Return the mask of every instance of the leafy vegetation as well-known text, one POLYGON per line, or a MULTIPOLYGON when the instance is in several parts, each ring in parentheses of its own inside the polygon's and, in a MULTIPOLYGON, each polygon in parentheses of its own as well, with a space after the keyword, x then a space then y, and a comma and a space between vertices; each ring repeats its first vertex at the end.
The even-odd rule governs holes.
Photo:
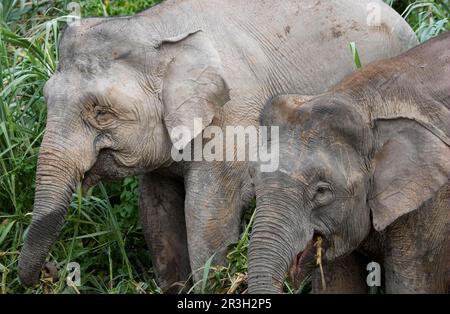
MULTIPOLYGON (((34 0, 26 2, 22 0, 2 0, 0 7, 0 228, 0 293, 161 293, 154 279, 149 256, 138 221, 137 200, 137 182, 135 178, 127 178, 118 183, 110 184, 100 184, 86 195, 75 193, 63 231, 51 253, 51 260, 57 263, 61 278, 65 278, 67 263, 76 260, 81 266, 82 286, 77 289, 67 286, 64 280, 53 282, 48 278, 43 278, 38 288, 26 289, 19 283, 17 273, 17 258, 30 221, 33 202, 36 160, 45 125, 46 109, 42 94, 43 85, 56 69, 58 58, 57 44, 69 12, 69 0, 34 0)), ((246 290, 247 251, 252 213, 248 212, 246 216, 240 241, 230 248, 227 267, 213 266, 209 261, 201 271, 204 279, 188 291, 204 292, 241 293, 246 290)), ((421 41, 425 40, 449 29, 449 0, 421 1, 404 1, 386 0, 403 14, 416 31, 421 41)), ((127 15, 156 4, 160 0, 79 0, 82 16, 104 16, 127 15)), ((287 283, 285 292, 293 292, 287 283)))

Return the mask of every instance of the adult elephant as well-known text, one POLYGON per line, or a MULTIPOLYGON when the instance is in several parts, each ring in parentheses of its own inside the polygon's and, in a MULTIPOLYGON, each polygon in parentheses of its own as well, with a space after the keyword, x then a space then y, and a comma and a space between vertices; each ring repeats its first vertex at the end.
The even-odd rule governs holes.
POLYGON ((24 285, 33 285, 38 281, 40 269, 61 229, 72 193, 79 182, 89 186, 100 180, 140 174, 140 204, 141 218, 157 278, 163 289, 177 281, 186 279, 191 270, 199 269, 215 251, 217 263, 223 261, 227 246, 238 239, 241 211, 254 195, 248 162, 174 162, 171 156, 172 143, 181 150, 207 126, 225 127, 230 125, 257 126, 260 112, 266 100, 275 94, 291 92, 314 93, 321 92, 353 70, 352 58, 348 48, 349 42, 356 41, 363 63, 395 55, 416 44, 415 34, 399 15, 381 1, 366 1, 336 0, 332 1, 288 0, 275 4, 271 1, 174 0, 167 1, 132 17, 84 19, 66 29, 60 43, 60 60, 58 69, 45 86, 44 92, 48 107, 48 121, 39 156, 32 223, 19 260, 19 276, 24 285), (192 136, 181 142, 172 131, 185 126, 192 136), (202 118, 202 126, 194 130, 192 123, 193 118, 202 118))
MULTIPOLYGON (((257 207, 249 251, 249 292, 254 293, 280 293, 285 273, 289 271, 294 283, 298 283, 311 273, 317 278, 316 254, 320 248, 325 270, 326 291, 340 293, 367 292, 365 256, 378 261, 383 267, 384 277, 377 283, 382 284, 386 293, 447 293, 450 270, 450 50, 450 33, 446 33, 394 58, 369 65, 345 79, 328 92, 314 96, 286 95, 276 97, 268 105, 262 118, 264 125, 279 125, 280 165, 278 171, 270 173, 258 173, 255 180, 257 207)), ((320 291, 321 282, 313 279, 314 292, 320 291)), ((369 270, 378 268, 369 265, 369 270)))

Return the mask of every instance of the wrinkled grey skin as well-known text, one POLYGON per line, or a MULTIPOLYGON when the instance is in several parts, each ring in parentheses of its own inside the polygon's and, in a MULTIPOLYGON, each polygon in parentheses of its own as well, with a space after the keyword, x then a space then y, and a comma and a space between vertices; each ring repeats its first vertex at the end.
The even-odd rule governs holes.
POLYGON ((312 272, 314 292, 322 290, 314 260, 315 250, 312 245, 321 235, 325 240, 324 250, 325 274, 329 282, 326 292, 363 292, 367 273, 363 274, 368 261, 358 262, 355 250, 383 264, 384 278, 382 282, 386 293, 447 293, 450 259, 450 65, 450 32, 394 58, 372 64, 350 76, 327 93, 314 96, 288 95, 275 97, 267 106, 262 117, 262 125, 280 125, 280 167, 277 172, 256 174, 255 183, 257 208, 249 252, 249 293, 280 293, 284 276, 288 270, 294 282, 299 282, 312 272))
POLYGON ((375 1, 312 1, 288 0, 275 4, 271 1, 174 0, 165 2, 132 17, 82 19, 80 26, 70 26, 65 31, 60 44, 60 63, 57 71, 46 84, 44 92, 48 107, 48 120, 38 162, 35 202, 32 223, 19 260, 19 275, 22 283, 29 286, 38 282, 39 271, 61 229, 72 193, 79 182, 88 187, 101 180, 141 174, 140 214, 158 281, 164 289, 176 281, 186 279, 191 270, 198 270, 215 251, 217 262, 223 262, 227 246, 237 240, 242 210, 254 194, 248 163, 173 162, 170 152, 172 146, 171 131, 178 126, 191 126, 194 117, 203 117, 204 126, 215 125, 223 128, 227 125, 257 126, 260 112, 267 99, 275 94, 296 92, 315 93, 324 91, 353 70, 353 64, 348 45, 352 40, 356 42, 364 63, 399 54, 417 43, 412 30, 393 10, 379 0, 381 17, 379 25, 367 25, 367 5, 375 1))

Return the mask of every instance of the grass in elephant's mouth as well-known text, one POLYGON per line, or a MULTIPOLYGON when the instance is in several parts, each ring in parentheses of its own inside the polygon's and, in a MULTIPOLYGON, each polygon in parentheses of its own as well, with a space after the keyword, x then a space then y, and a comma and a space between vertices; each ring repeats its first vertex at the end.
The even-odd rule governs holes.
POLYGON ((322 289, 325 290, 326 288, 326 283, 324 274, 323 270, 322 259, 324 251, 324 244, 323 237, 319 235, 314 238, 314 246, 316 249, 316 266, 318 266, 320 271, 321 277, 322 289))
POLYGON ((323 289, 326 289, 326 285, 322 266, 323 260, 323 256, 327 247, 327 240, 319 233, 315 232, 312 237, 307 243, 303 251, 297 253, 290 265, 288 273, 289 275, 289 281, 298 293, 306 292, 305 286, 313 271, 318 268, 321 274, 322 280, 322 285, 323 289))
MULTIPOLYGON (((36 289, 26 289, 20 284, 17 274, 17 259, 30 222, 30 212, 33 206, 34 184, 37 156, 46 122, 46 108, 42 93, 44 83, 56 68, 58 58, 57 43, 70 0, 32 1, 1 0, 0 16, 0 293, 76 293, 75 289, 66 285, 66 264, 75 261, 81 265, 81 286, 77 288, 80 293, 162 293, 155 281, 141 228, 138 223, 137 198, 137 179, 127 178, 116 184, 100 185, 89 194, 82 196, 79 191, 73 199, 62 234, 52 250, 50 260, 54 261, 59 271, 59 281, 43 279, 36 289)), ((207 264, 201 271, 205 278, 193 291, 219 293, 242 293, 246 292, 247 252, 251 221, 251 211, 246 214, 243 231, 238 243, 231 247, 226 268, 207 264)), ((448 0, 421 1, 408 8, 408 20, 423 40, 449 29, 448 16, 448 0)), ((96 16, 130 14, 160 1, 158 0, 127 0, 104 1, 80 0, 83 16, 96 16)), ((299 291, 306 292, 310 289, 309 280, 304 280, 299 291)), ((400 11, 404 10, 408 1, 388 1, 401 6, 400 11)), ((287 293, 297 292, 286 281, 284 289, 287 293)))

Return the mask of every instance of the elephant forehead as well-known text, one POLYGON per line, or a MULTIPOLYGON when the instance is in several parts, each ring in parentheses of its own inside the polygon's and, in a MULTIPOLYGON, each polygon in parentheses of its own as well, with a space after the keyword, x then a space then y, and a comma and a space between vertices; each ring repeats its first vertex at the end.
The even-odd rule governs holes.
POLYGON ((111 63, 115 56, 122 54, 120 47, 126 47, 125 42, 117 37, 112 37, 106 32, 96 29, 92 26, 89 28, 83 25, 81 26, 73 26, 67 27, 63 34, 59 47, 60 53, 60 60, 58 70, 63 71, 74 68, 89 77, 97 72, 109 68, 111 63))
POLYGON ((103 72, 109 69, 111 65, 112 58, 108 57, 108 49, 105 49, 103 54, 98 51, 91 51, 82 47, 77 47, 76 43, 71 45, 74 47, 68 47, 65 49, 61 50, 61 53, 58 68, 58 72, 63 72, 73 70, 75 70, 81 73, 85 79, 93 79, 95 75, 103 72))
POLYGON ((156 40, 153 33, 142 35, 142 31, 130 17, 117 17, 115 18, 92 18, 82 19, 78 25, 76 24, 68 26, 63 30, 59 46, 60 58, 59 70, 64 70, 68 68, 77 68, 79 71, 88 76, 107 68, 116 60, 128 58, 133 52, 138 55, 146 55, 153 51, 156 40))
POLYGON ((147 95, 141 87, 133 80, 128 77, 119 74, 116 78, 112 79, 100 78, 95 81, 95 84, 92 84, 91 89, 87 88, 86 91, 97 96, 98 99, 112 104, 116 107, 127 107, 148 101, 147 95))
POLYGON ((327 177, 332 177, 340 182, 354 182, 354 176, 361 167, 361 161, 357 154, 352 147, 345 143, 335 142, 331 144, 317 141, 306 144, 300 144, 294 150, 292 146, 282 146, 282 150, 280 156, 280 171, 285 170, 284 173, 297 180, 304 183, 314 181, 316 176, 327 177))

